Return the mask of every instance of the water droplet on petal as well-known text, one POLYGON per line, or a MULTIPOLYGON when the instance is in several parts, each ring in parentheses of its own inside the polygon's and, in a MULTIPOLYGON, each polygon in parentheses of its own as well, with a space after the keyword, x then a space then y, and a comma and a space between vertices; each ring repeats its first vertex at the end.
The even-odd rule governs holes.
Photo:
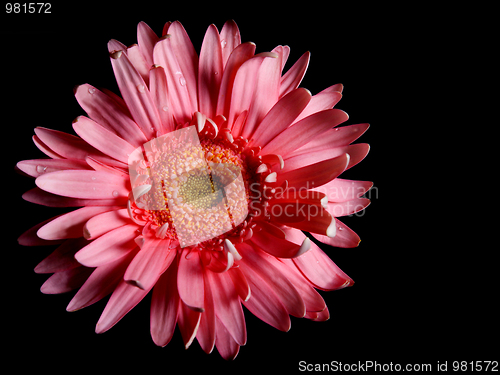
POLYGON ((334 132, 335 130, 336 132, 340 130, 339 128, 335 128, 334 132))
POLYGON ((170 108, 166 105, 162 107, 162 110, 165 112, 167 112, 169 109, 170 108))
POLYGON ((96 180, 96 177, 92 177, 92 180, 96 180))
POLYGON ((95 93, 96 89, 92 87, 88 89, 88 93, 92 95, 95 93))
POLYGON ((181 86, 185 86, 186 85, 186 81, 184 77, 181 76, 179 79, 179 82, 181 86))
POLYGON ((338 230, 341 231, 344 229, 342 227, 338 227, 338 230))
POLYGON ((219 42, 221 43, 221 47, 224 48, 226 47, 227 43, 228 42, 224 39, 223 39, 219 42))
POLYGON ((215 71, 214 74, 217 75, 218 75, 218 71, 215 71))
POLYGON ((137 86, 137 90, 141 93, 144 93, 145 91, 145 86, 141 84, 137 86))
POLYGON ((46 166, 42 166, 40 165, 36 167, 36 171, 39 173, 45 173, 47 168, 46 166))
POLYGON ((112 193, 112 194, 114 197, 118 197, 119 194, 118 191, 114 190, 112 193))

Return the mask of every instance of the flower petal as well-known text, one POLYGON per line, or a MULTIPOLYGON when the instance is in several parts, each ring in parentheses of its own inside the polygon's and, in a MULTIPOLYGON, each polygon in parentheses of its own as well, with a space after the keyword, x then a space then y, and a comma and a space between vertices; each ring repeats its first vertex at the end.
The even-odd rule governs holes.
POLYGON ((286 160, 286 155, 314 139, 319 137, 323 133, 347 120, 349 116, 344 112, 337 109, 330 109, 312 115, 295 124, 282 132, 270 142, 262 149, 262 154, 271 153, 276 153, 282 155, 286 160))
POLYGON ((87 163, 81 160, 71 159, 34 159, 32 160, 27 160, 21 161, 17 163, 17 167, 22 171, 27 174, 35 178, 43 174, 63 170, 89 170, 91 169, 87 163))
MULTIPOLYGON (((270 264, 267 260, 268 257, 260 250, 256 250, 252 246, 244 245, 244 258, 239 262, 240 266, 244 266, 243 273, 248 268, 250 268, 262 278, 272 288, 287 311, 290 314, 297 317, 303 317, 306 313, 304 302, 293 285, 280 271, 280 270, 270 264)), ((243 244, 239 246, 243 248, 243 244)))
POLYGON ((300 255, 309 250, 310 246, 310 242, 307 238, 300 246, 294 243, 281 238, 275 236, 270 233, 264 229, 256 233, 254 233, 250 241, 256 245, 264 251, 276 257, 283 258, 292 258, 300 255))
POLYGON ((120 197, 112 199, 83 199, 63 197, 61 196, 49 193, 37 187, 35 187, 22 195, 23 199, 29 202, 45 206, 54 207, 70 207, 93 206, 110 206, 127 204, 127 197, 120 197))
POLYGON ((35 267, 34 271, 37 273, 53 273, 62 271, 81 266, 81 265, 74 257, 76 252, 88 244, 88 241, 81 237, 77 239, 72 239, 65 241, 58 247, 49 256, 44 259, 35 267))
POLYGON ((353 231, 338 219, 335 219, 337 228, 336 232, 336 236, 333 238, 318 234, 312 234, 316 239, 324 243, 335 247, 346 248, 353 248, 358 246, 361 240, 359 236, 353 231))
POLYGON ((327 197, 329 202, 343 202, 351 200, 359 197, 366 193, 373 185, 373 182, 365 181, 358 181, 337 178, 319 187, 311 189, 314 191, 323 192, 327 197))
POLYGON ((234 360, 239 352, 240 345, 235 341, 233 337, 226 328, 217 316, 216 321, 216 329, 217 333, 215 342, 217 349, 222 357, 226 360, 234 360))
POLYGON ((364 209, 370 204, 370 200, 366 198, 357 198, 352 200, 341 202, 329 202, 326 209, 332 216, 336 217, 340 217, 344 216, 351 215, 364 209))
POLYGON ((154 138, 157 130, 161 129, 161 125, 157 109, 152 99, 147 85, 130 61, 126 54, 120 51, 110 55, 113 68, 118 86, 125 102, 134 120, 148 139, 154 138))
POLYGON ((111 296, 105 308, 100 317, 95 330, 97 334, 102 333, 110 329, 144 298, 148 293, 150 289, 143 290, 128 284, 122 280, 118 285, 111 296))
POLYGON ((311 243, 311 250, 300 257, 292 259, 293 262, 305 277, 318 289, 329 291, 343 288, 353 284, 353 280, 348 276, 314 243, 311 243))
POLYGON ((243 137, 249 139, 257 127, 265 116, 278 100, 279 94, 279 86, 281 75, 281 63, 282 61, 281 54, 277 53, 277 58, 272 58, 264 59, 259 69, 256 79, 255 88, 249 110, 248 116, 242 134, 243 137))
POLYGON ((197 107, 197 102, 193 104, 190 98, 190 93, 188 89, 185 76, 173 51, 173 42, 171 37, 167 35, 156 44, 154 50, 154 59, 155 63, 163 67, 166 76, 167 88, 167 92, 169 96, 170 107, 176 122, 182 124, 190 121, 193 113, 193 107, 197 107))
POLYGON ((120 137, 84 116, 79 116, 73 124, 73 128, 78 135, 88 143, 105 154, 127 165, 129 156, 136 148, 120 137))
POLYGON ((150 70, 150 89, 151 95, 156 105, 162 125, 162 129, 160 130, 160 134, 165 134, 174 131, 175 125, 168 94, 167 91, 167 83, 164 68, 156 65, 150 70))
POLYGON ((154 284, 161 274, 164 269, 164 263, 169 258, 173 259, 174 256, 169 249, 170 241, 168 240, 156 239, 147 239, 141 248, 141 249, 131 262, 124 275, 125 282, 144 290, 148 290, 152 288, 154 284))
POLYGON ((137 225, 131 224, 116 229, 102 236, 95 240, 75 254, 75 258, 82 264, 88 267, 97 267, 109 263, 126 255, 138 245, 134 241, 138 234, 136 231, 139 227, 137 225))
POLYGON ((179 295, 181 299, 187 306, 195 311, 204 312, 204 293, 203 270, 200 260, 199 251, 192 251, 187 257, 185 252, 179 257, 178 276, 177 282, 179 295))
POLYGON ((229 118, 229 114, 230 110, 232 93, 236 75, 242 64, 252 57, 254 56, 256 45, 253 43, 250 42, 238 45, 230 56, 225 65, 220 86, 217 108, 217 114, 222 115, 226 118, 229 118))
POLYGON ((188 307, 181 301, 180 302, 178 317, 178 321, 179 329, 181 333, 184 343, 186 350, 190 346, 195 338, 201 322, 201 317, 202 313, 193 310, 188 307))
POLYGON ((333 148, 325 150, 310 152, 302 155, 294 156, 289 155, 285 157, 285 165, 282 172, 285 172, 293 170, 329 159, 334 158, 346 153, 349 154, 350 158, 349 164, 347 165, 346 170, 349 169, 364 159, 368 153, 370 148, 368 144, 361 143, 347 146, 333 148))
POLYGON ((286 130, 293 121, 302 111, 310 100, 311 98, 311 94, 307 89, 301 88, 292 91, 279 100, 270 110, 266 115, 255 131, 252 136, 253 139, 252 144, 263 148, 278 135, 286 130))
POLYGON ((280 173, 278 176, 277 184, 278 186, 286 180, 288 181, 288 187, 291 189, 295 189, 299 190, 304 188, 309 189, 323 185, 340 175, 346 168, 349 164, 350 158, 348 154, 345 154, 326 160, 321 161, 314 164, 307 165, 294 170, 289 170, 288 172, 280 173))
POLYGON ((66 308, 67 311, 75 311, 88 306, 100 300, 109 294, 113 292, 116 287, 123 278, 123 275, 127 267, 137 252, 138 248, 132 251, 126 256, 115 261, 99 267, 97 267, 75 295, 66 308))
POLYGON ((279 96, 281 97, 285 95, 299 86, 306 72, 309 63, 310 57, 310 52, 305 52, 287 72, 281 79, 280 84, 280 91, 279 96))
MULTIPOLYGON (((174 21, 168 29, 172 45, 172 49, 181 72, 184 79, 192 108, 191 113, 192 113, 198 110, 197 87, 198 69, 199 63, 198 56, 192 43, 186 31, 179 21, 174 21)), ((171 67, 169 66, 162 66, 167 70, 171 67)), ((177 81, 179 81, 179 77, 177 75, 177 81)))
POLYGON ((83 267, 76 267, 64 271, 58 272, 51 276, 41 287, 41 292, 45 294, 56 294, 65 293, 78 288, 82 285, 89 276, 93 270, 91 268, 83 267))
POLYGON ((220 33, 220 41, 222 49, 222 57, 224 66, 225 68, 227 63, 230 56, 234 49, 238 47, 241 43, 241 38, 238 26, 237 25, 234 20, 228 20, 223 26, 220 33))
POLYGON ((284 306, 271 287, 252 269, 246 266, 242 271, 248 281, 252 295, 248 301, 243 301, 244 306, 258 318, 270 325, 282 331, 286 332, 290 329, 291 323, 290 318, 284 306))
POLYGON ((75 90, 75 96, 80 105, 85 111, 89 117, 102 126, 111 131, 134 146, 139 147, 148 140, 135 122, 131 118, 129 113, 109 95, 90 85, 85 84, 78 86, 75 90))
POLYGON ((127 187, 128 181, 123 177, 105 172, 72 170, 66 170, 46 174, 39 176, 35 181, 38 187, 50 193, 68 197, 90 199, 106 199, 122 197, 128 197, 129 191, 127 187))
POLYGON ((179 305, 179 298, 177 290, 177 263, 175 260, 172 265, 165 271, 156 284, 153 290, 150 314, 150 329, 152 338, 156 345, 161 346, 167 345, 170 341, 174 333, 178 315, 179 305))
POLYGON ((94 216, 88 220, 85 224, 83 228, 83 234, 86 239, 94 239, 110 231, 127 224, 132 224, 132 220, 128 214, 128 210, 123 208, 118 209, 118 207, 109 207, 108 212, 101 213, 94 216))
POLYGON ((326 110, 331 109, 341 100, 342 96, 340 92, 323 90, 323 91, 317 94, 312 96, 311 100, 303 111, 296 119, 292 124, 293 125, 298 122, 307 117, 316 113, 326 110))
POLYGON ((84 207, 63 215, 51 221, 38 230, 37 235, 41 238, 49 240, 83 237, 83 228, 86 222, 91 218, 97 215, 118 208, 116 207, 84 207))
POLYGON ((245 345, 246 341, 246 329, 244 315, 238 295, 231 279, 227 272, 221 273, 216 273, 209 271, 207 274, 213 295, 215 312, 217 316, 237 343, 240 345, 245 345))
POLYGON ((75 159, 84 160, 89 156, 108 165, 117 166, 124 166, 124 164, 104 154, 97 150, 82 139, 78 137, 62 132, 46 128, 36 127, 35 132, 38 137, 43 143, 45 145, 57 154, 67 159, 75 159))
POLYGON ((153 59, 153 51, 155 45, 159 39, 155 32, 144 22, 142 21, 138 23, 137 32, 137 38, 140 51, 142 55, 148 64, 150 66, 154 64, 153 59))
POLYGON ((215 25, 210 25, 208 28, 204 38, 200 53, 198 77, 198 91, 199 111, 204 114, 209 118, 215 118, 219 90, 223 73, 223 65, 221 48, 221 44, 218 31, 215 25))
POLYGON ((200 324, 196 337, 199 343, 202 348, 207 354, 211 353, 213 349, 215 344, 216 334, 215 322, 216 318, 213 299, 211 287, 205 272, 204 275, 204 306, 205 310, 201 317, 200 324))

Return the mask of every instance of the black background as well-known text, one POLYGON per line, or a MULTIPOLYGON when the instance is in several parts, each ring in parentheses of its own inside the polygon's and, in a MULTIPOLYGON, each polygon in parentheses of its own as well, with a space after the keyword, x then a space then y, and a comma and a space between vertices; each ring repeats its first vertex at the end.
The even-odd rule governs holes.
MULTIPOLYGON (((412 10, 374 5, 327 3, 229 3, 215 2, 174 4, 167 1, 120 2, 52 2, 51 14, 5 14, 3 7, 0 31, 2 42, 2 139, 6 158, 3 174, 4 216, 3 277, 3 340, 16 368, 60 372, 80 370, 148 370, 169 373, 204 370, 231 373, 238 371, 299 371, 299 361, 314 363, 377 361, 381 363, 433 363, 457 360, 493 360, 498 354, 498 281, 482 249, 470 248, 464 253, 450 241, 474 225, 464 221, 461 228, 447 228, 447 207, 452 204, 444 195, 448 187, 438 178, 447 172, 443 168, 436 175, 427 155, 435 140, 432 136, 422 138, 422 132, 432 126, 432 120, 420 118, 426 105, 426 93, 435 81, 428 68, 440 48, 426 32, 435 20, 416 17, 412 10), (308 71, 301 85, 314 94, 335 83, 344 83, 343 100, 336 106, 351 115, 347 124, 369 122, 372 126, 357 142, 371 143, 371 150, 366 159, 341 177, 375 182, 371 205, 361 217, 346 218, 344 222, 359 234, 363 242, 355 249, 324 248, 328 255, 357 283, 351 288, 323 294, 332 318, 324 324, 293 318, 290 332, 279 332, 245 311, 249 339, 234 362, 224 362, 216 351, 206 356, 196 342, 186 352, 178 330, 167 348, 156 348, 149 335, 149 295, 110 331, 97 336, 93 330, 107 299, 73 314, 64 310, 74 294, 44 295, 38 289, 48 276, 34 274, 33 269, 54 247, 23 247, 17 244, 17 237, 36 223, 63 212, 57 209, 41 207, 22 201, 21 194, 35 186, 33 180, 13 173, 16 161, 45 157, 32 143, 33 127, 41 126, 73 133, 71 121, 83 113, 71 92, 75 85, 89 83, 118 93, 107 51, 107 41, 113 37, 127 45, 136 43, 136 24, 144 20, 159 35, 166 21, 181 20, 198 52, 207 26, 213 22, 220 30, 227 19, 236 20, 243 40, 256 42, 258 52, 269 51, 280 43, 292 47, 287 68, 307 50, 312 54, 308 71), (444 196, 439 204, 426 197, 437 195, 444 196)), ((481 238, 480 229, 473 235, 481 238)))

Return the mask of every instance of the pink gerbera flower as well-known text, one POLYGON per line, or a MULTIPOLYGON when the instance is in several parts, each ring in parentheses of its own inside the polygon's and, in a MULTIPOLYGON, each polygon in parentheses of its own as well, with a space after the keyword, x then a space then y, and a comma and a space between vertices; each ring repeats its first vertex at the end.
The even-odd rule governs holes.
POLYGON ((180 22, 166 23, 161 39, 142 21, 138 26, 138 44, 127 47, 114 39, 109 42, 110 59, 122 97, 86 84, 76 87, 74 95, 89 117, 79 116, 72 125, 78 136, 45 128, 35 128, 34 144, 50 158, 20 161, 18 169, 35 178, 36 187, 22 195, 26 201, 52 207, 79 207, 70 212, 45 221, 24 233, 18 241, 25 246, 59 242, 60 246, 34 269, 38 273, 54 273, 41 287, 43 293, 60 293, 79 288, 66 309, 76 311, 112 294, 95 328, 98 334, 110 329, 152 290, 150 325, 155 344, 165 346, 170 340, 178 324, 186 349, 196 338, 204 351, 210 353, 215 345, 224 359, 234 359, 247 338, 243 306, 260 319, 282 331, 290 330, 290 315, 321 321, 329 319, 328 308, 316 289, 331 291, 354 284, 304 232, 309 232, 316 240, 338 247, 356 247, 360 238, 337 218, 365 209, 370 200, 361 197, 373 183, 338 178, 341 173, 360 162, 370 150, 367 144, 350 144, 368 129, 368 124, 336 127, 348 119, 347 113, 333 108, 341 98, 342 84, 336 84, 314 95, 299 86, 309 64, 308 51, 283 75, 290 47, 281 45, 269 52, 255 54, 255 43, 241 43, 238 26, 229 20, 219 33, 214 25, 208 26, 199 57, 180 22))

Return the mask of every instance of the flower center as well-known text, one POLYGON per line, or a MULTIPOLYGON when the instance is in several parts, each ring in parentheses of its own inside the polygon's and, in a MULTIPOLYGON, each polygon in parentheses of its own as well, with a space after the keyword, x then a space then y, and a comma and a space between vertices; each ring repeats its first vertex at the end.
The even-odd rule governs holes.
POLYGON ((254 181, 254 171, 248 165, 244 147, 223 138, 210 137, 203 133, 198 134, 195 127, 191 126, 165 135, 145 144, 142 150, 138 149, 138 158, 130 164, 130 170, 134 199, 130 199, 129 212, 132 219, 155 232, 156 237, 179 241, 181 247, 194 246, 222 250, 222 242, 227 238, 237 242, 249 234, 248 223, 253 220, 249 215, 252 198, 249 193, 250 184, 254 181))

